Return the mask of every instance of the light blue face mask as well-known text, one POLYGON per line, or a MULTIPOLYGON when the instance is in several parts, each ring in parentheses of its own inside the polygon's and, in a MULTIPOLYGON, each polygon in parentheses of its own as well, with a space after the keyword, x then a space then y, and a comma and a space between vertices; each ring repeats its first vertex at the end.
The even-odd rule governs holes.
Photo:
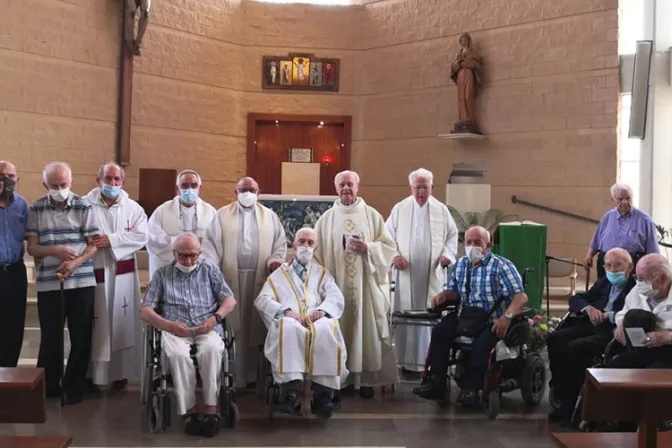
POLYGON ((198 196, 198 189, 180 189, 180 196, 183 201, 190 204, 195 202, 197 200, 198 196))
POLYGON ((616 286, 620 286, 626 283, 627 279, 625 275, 625 272, 611 272, 607 271, 606 274, 608 280, 612 285, 616 286))
POLYGON ((111 186, 103 183, 101 186, 101 191, 104 196, 109 198, 114 199, 118 197, 121 191, 121 186, 111 186))

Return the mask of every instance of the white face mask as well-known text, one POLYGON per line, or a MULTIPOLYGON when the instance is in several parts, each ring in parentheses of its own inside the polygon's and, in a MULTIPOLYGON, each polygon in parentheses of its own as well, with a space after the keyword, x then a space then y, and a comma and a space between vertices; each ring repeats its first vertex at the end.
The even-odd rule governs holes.
POLYGON ((652 284, 651 282, 645 281, 637 281, 636 286, 639 293, 647 298, 653 298, 658 295, 658 291, 653 289, 652 284))
POLYGON ((240 204, 244 207, 248 208, 251 207, 256 204, 257 200, 257 196, 255 193, 249 192, 241 192, 243 193, 238 193, 238 200, 240 204))
POLYGON ((51 189, 49 189, 49 196, 56 202, 61 202, 66 201, 70 194, 70 189, 66 188, 66 189, 57 190, 51 189))
POLYGON ((483 249, 479 246, 466 246, 465 249, 465 253, 467 257, 468 257, 472 264, 472 265, 478 263, 483 257, 483 249))
POLYGON ((196 264, 189 266, 185 266, 177 262, 176 264, 176 268, 182 272, 185 273, 189 273, 193 271, 197 268, 198 264, 197 262, 196 264))
POLYGON ((311 260, 313 256, 314 250, 312 247, 306 246, 298 246, 296 250, 296 255, 299 262, 305 265, 306 264, 311 261, 311 260))

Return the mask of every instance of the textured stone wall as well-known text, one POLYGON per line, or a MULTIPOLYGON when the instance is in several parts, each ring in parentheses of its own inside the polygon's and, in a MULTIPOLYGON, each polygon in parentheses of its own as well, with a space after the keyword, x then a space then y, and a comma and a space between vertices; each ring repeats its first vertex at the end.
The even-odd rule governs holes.
MULTIPOLYGON (((493 186, 493 206, 549 224, 549 254, 582 256, 593 226, 509 204, 511 195, 598 218, 608 207, 608 186, 616 179, 616 134, 618 101, 617 0, 362 0, 350 8, 267 4, 244 0, 154 1, 142 58, 136 58, 131 141, 132 163, 128 170, 128 190, 136 196, 139 168, 194 168, 204 176, 204 198, 219 207, 231 199, 233 182, 245 172, 246 115, 251 112, 347 114, 353 116, 353 168, 362 175, 362 195, 385 215, 396 201, 408 194, 407 173, 421 165, 433 170, 439 199, 453 162, 488 162, 488 180, 493 186), (436 135, 449 132, 457 118, 455 86, 449 78, 449 65, 458 48, 458 35, 468 30, 486 62, 485 83, 478 97, 478 113, 487 141, 472 143, 439 140, 436 135), (342 59, 340 93, 275 93, 261 90, 261 55, 303 52, 342 59)), ((45 162, 58 158, 70 161, 76 174, 76 191, 83 193, 93 186, 95 167, 114 156, 119 42, 119 4, 110 0, 0 0, 0 132, 2 157, 19 162, 21 173, 21 191, 31 200, 41 194, 40 171, 45 162)))

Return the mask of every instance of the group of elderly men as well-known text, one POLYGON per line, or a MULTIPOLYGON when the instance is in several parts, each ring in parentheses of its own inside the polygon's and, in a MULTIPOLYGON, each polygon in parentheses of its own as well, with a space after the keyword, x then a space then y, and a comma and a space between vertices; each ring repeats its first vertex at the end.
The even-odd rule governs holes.
MULTIPOLYGON (((258 347, 263 345, 275 381, 282 385, 281 405, 290 413, 297 407, 304 374, 310 374, 314 384, 313 413, 329 417, 338 406, 338 390, 351 385, 365 398, 374 397, 374 386, 397 383, 397 359, 406 370, 421 371, 428 353, 430 376, 414 393, 424 398, 442 397, 450 348, 460 316, 451 314, 432 330, 419 327, 397 332, 395 352, 387 321, 390 308, 420 309, 460 298, 463 306, 489 310, 488 320, 476 333, 459 400, 465 406, 477 405, 489 352, 506 333, 514 316, 522 312, 527 299, 520 275, 511 261, 492 253, 489 231, 477 226, 467 230, 464 241, 466 256, 456 260, 458 231, 446 207, 432 197, 433 173, 421 168, 408 175, 412 194, 395 206, 387 222, 358 195, 359 176, 346 170, 334 178, 339 198, 311 229, 300 229, 293 243, 295 256, 286 263, 286 238, 277 214, 257 202, 259 186, 252 178, 242 178, 235 186, 236 201, 218 210, 200 199, 201 177, 193 170, 182 171, 175 182, 179 195, 156 209, 148 221, 143 209, 124 192, 125 170, 112 162, 100 167, 96 187, 84 198, 71 193, 72 173, 67 163, 51 162, 43 170, 43 182, 48 194, 29 207, 14 190, 19 177, 13 164, 0 161, 0 212, 9 224, 3 230, 9 244, 0 244, 0 276, 12 286, 1 291, 5 308, 0 327, 5 344, 0 352, 0 365, 16 365, 22 340, 26 287, 23 240, 37 263, 38 310, 42 335, 38 364, 45 368, 48 395, 65 395, 66 404, 82 400, 88 382, 124 391, 128 379, 138 375, 140 343, 138 317, 163 332, 162 343, 175 383, 178 412, 187 419, 186 433, 215 435, 218 426, 217 398, 222 356, 222 323, 225 318, 234 330, 237 348, 236 386, 243 389, 256 381, 258 347), (140 294, 135 252, 146 246, 149 252, 151 280, 144 301, 140 294), (204 396, 203 418, 199 414, 195 397, 196 374, 188 349, 195 343, 204 396), (71 345, 65 378, 60 378, 62 327, 67 319, 71 345), (392 305, 389 296, 389 266, 395 266, 397 286, 392 305), (452 266, 443 292, 444 269, 452 266)), ((672 363, 672 320, 667 303, 672 276, 668 262, 658 254, 642 258, 637 268, 637 294, 628 293, 634 286, 632 257, 627 250, 615 248, 605 254, 606 276, 589 291, 572 299, 572 309, 587 316, 586 322, 554 333, 548 341, 553 379, 562 403, 571 403, 578 392, 581 374, 592 356, 601 352, 614 333, 620 343, 628 343, 626 328, 639 325, 647 328, 646 350, 634 350, 614 360, 615 365, 644 367, 672 363), (653 316, 634 314, 630 310, 650 312, 653 316)), ((623 219, 615 217, 619 236, 623 219)), ((625 204, 630 200, 618 199, 618 211, 625 204)))

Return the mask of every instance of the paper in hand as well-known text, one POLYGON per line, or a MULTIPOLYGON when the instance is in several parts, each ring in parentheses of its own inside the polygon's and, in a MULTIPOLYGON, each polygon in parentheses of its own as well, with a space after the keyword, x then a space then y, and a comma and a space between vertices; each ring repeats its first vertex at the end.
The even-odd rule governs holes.
POLYGON ((644 347, 646 340, 646 334, 642 327, 636 328, 626 328, 625 331, 632 346, 635 347, 644 347))

